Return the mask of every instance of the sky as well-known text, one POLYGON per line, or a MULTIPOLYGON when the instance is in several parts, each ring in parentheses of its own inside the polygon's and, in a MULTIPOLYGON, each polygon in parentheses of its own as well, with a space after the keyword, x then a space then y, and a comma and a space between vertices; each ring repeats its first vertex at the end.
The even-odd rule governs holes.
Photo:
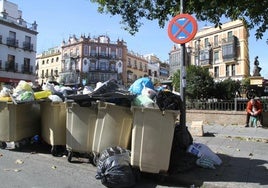
MULTIPOLYGON (((69 36, 75 35, 79 37, 82 35, 89 35, 92 37, 102 35, 108 35, 111 41, 117 41, 117 39, 123 39, 127 44, 128 50, 142 55, 149 54, 155 54, 161 61, 167 61, 169 57, 168 55, 174 44, 168 36, 168 21, 163 29, 159 27, 157 21, 152 21, 144 20, 142 25, 138 32, 134 36, 130 34, 122 28, 124 26, 120 23, 121 19, 120 16, 112 16, 108 14, 100 14, 97 10, 97 4, 90 3, 90 0, 18 0, 8 0, 11 2, 15 3, 22 12, 22 18, 29 23, 36 21, 38 25, 37 29, 38 33, 37 38, 37 53, 40 53, 52 47, 59 46, 63 40, 68 40, 69 36)), ((260 73, 264 78, 268 79, 268 45, 266 41, 268 38, 268 30, 264 35, 263 40, 256 40, 255 35, 255 30, 251 30, 249 40, 249 55, 251 68, 249 73, 253 74, 254 63, 254 59, 257 55, 259 58, 259 65, 262 69, 260 73)), ((198 22, 198 29, 201 29, 205 26, 215 26, 208 22, 198 22)))

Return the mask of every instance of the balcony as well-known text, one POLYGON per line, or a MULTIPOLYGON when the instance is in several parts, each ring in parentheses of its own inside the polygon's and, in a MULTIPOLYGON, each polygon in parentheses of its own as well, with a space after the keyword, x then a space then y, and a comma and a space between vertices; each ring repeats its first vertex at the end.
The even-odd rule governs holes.
POLYGON ((27 74, 31 74, 33 71, 33 66, 29 66, 21 65, 21 72, 27 74))
POLYGON ((23 48, 24 50, 33 51, 33 44, 32 44, 28 42, 23 42, 23 48))
POLYGON ((13 47, 17 48, 18 46, 18 40, 14 39, 15 38, 10 38, 8 37, 6 41, 7 46, 13 47))
POLYGON ((12 62, 6 62, 5 65, 5 70, 9 72, 9 71, 12 72, 17 72, 18 70, 18 63, 12 62))

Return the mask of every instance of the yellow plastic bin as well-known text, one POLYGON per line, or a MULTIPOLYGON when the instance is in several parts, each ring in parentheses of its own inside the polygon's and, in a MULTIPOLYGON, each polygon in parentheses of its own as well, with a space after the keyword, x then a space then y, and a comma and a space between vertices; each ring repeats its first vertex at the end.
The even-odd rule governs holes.
POLYGON ((62 153, 65 150, 59 149, 59 147, 64 148, 66 147, 66 106, 64 102, 62 102, 42 101, 41 103, 40 101, 41 121, 41 136, 44 141, 52 146, 51 151, 52 155, 58 155, 60 150, 62 153))
POLYGON ((0 141, 10 142, 11 141, 15 141, 13 142, 19 141, 23 139, 32 137, 40 134, 40 106, 38 103, 32 102, 23 103, 19 104, 15 104, 11 102, 0 102, 0 141))
POLYGON ((108 148, 108 147, 112 147, 119 146, 123 148, 128 149, 130 146, 132 126, 133 118, 132 113, 129 107, 120 106, 113 103, 103 102, 98 102, 98 112, 96 124, 94 133, 93 146, 92 151, 99 153, 108 148))
POLYGON ((131 109, 133 113, 133 127, 132 131, 131 152, 131 166, 139 168, 141 172, 156 173, 165 173, 168 171, 173 138, 174 134, 175 124, 179 111, 175 111, 167 110, 164 113, 157 108, 147 108, 137 107, 133 106, 131 109))
POLYGON ((95 104, 92 104, 92 106, 86 107, 82 107, 78 104, 72 101, 66 101, 66 112, 67 110, 66 125, 67 129, 66 130, 66 148, 68 151, 68 161, 71 162, 72 157, 76 155, 77 153, 80 157, 80 154, 86 155, 91 153, 92 152, 92 148, 95 126, 97 118, 97 108, 95 104))

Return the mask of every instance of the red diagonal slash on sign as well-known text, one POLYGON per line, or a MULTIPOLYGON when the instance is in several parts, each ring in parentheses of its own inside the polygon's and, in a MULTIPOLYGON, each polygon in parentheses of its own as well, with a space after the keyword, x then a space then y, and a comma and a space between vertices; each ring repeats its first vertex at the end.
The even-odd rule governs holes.
POLYGON ((176 22, 175 21, 174 25, 178 26, 179 30, 173 35, 176 37, 182 32, 183 32, 188 36, 192 33, 189 33, 186 29, 185 31, 185 27, 190 23, 190 20, 186 20, 188 21, 182 26, 176 22))
POLYGON ((183 44, 188 42, 194 38, 197 32, 197 23, 195 19, 191 15, 187 14, 180 14, 176 16, 169 22, 168 30, 168 34, 171 40, 176 43, 183 44), (180 22, 182 18, 183 20, 184 18, 183 22, 180 22))

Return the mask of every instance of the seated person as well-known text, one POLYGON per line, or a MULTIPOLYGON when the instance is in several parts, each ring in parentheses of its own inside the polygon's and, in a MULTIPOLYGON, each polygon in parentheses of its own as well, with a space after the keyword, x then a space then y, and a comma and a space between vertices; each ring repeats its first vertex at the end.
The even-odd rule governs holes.
POLYGON ((255 99, 250 99, 247 104, 246 112, 247 112, 246 122, 246 126, 244 127, 249 127, 249 122, 250 116, 254 116, 257 117, 260 122, 261 126, 262 124, 262 105, 260 101, 261 100, 255 99))

